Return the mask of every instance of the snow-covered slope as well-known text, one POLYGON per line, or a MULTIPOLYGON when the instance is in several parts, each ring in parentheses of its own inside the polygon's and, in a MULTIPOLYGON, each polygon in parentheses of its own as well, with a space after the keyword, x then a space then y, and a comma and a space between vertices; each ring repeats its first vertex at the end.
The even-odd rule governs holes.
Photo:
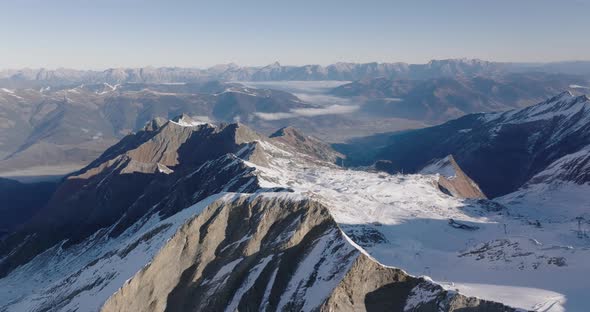
POLYGON ((459 166, 452 155, 448 155, 447 157, 438 160, 434 160, 422 169, 419 173, 426 174, 433 174, 438 175, 438 180, 437 182, 440 189, 452 196, 464 198, 486 198, 486 197, 477 184, 468 176, 467 176, 459 166))
POLYGON ((522 187, 517 191, 499 198, 498 201, 504 203, 520 214, 533 218, 546 219, 552 222, 569 222, 576 218, 583 218, 583 225, 590 221, 590 145, 575 153, 569 154, 560 158, 532 178, 522 187))
POLYGON ((434 307, 446 311, 460 311, 465 308, 486 311, 513 311, 501 304, 465 297, 453 291, 446 291, 428 279, 411 277, 401 270, 383 266, 367 255, 339 229, 325 206, 301 194, 283 193, 246 195, 230 194, 211 205, 197 217, 185 224, 146 268, 140 272, 107 301, 102 311, 343 311, 385 309, 396 311, 432 311, 434 307))
MULTIPOLYGON (((296 162, 297 157, 281 157, 278 152, 267 167, 256 166, 264 186, 288 185, 296 191, 313 197, 326 205, 345 233, 382 264, 400 267, 412 274, 429 276, 449 289, 457 289, 466 294, 506 303, 519 308, 543 311, 583 310, 589 307, 585 296, 587 281, 584 277, 590 270, 590 238, 578 238, 576 220, 569 218, 560 222, 546 221, 544 211, 534 215, 521 215, 518 208, 486 200, 470 200, 449 196, 435 188, 438 175, 393 175, 325 167, 311 167, 296 162)), ((578 197, 577 205, 588 201, 587 193, 578 197)))
MULTIPOLYGON (((72 178, 65 190, 75 191, 68 212, 78 211, 83 203, 74 200, 96 197, 104 206, 98 205, 86 218, 96 218, 96 212, 119 206, 122 211, 110 211, 110 224, 91 233, 61 233, 65 237, 27 261, 8 251, 0 261, 7 273, 0 280, 0 311, 96 311, 102 307, 106 311, 206 310, 242 310, 247 306, 259 310, 370 310, 376 307, 410 311, 453 310, 512 311, 503 305, 460 295, 475 296, 523 309, 543 311, 583 310, 589 307, 585 299, 586 281, 583 277, 590 269, 588 239, 577 238, 570 221, 548 222, 513 213, 510 206, 483 199, 465 199, 445 194, 438 186, 439 174, 392 175, 384 173, 341 169, 332 163, 339 156, 324 145, 291 129, 267 139, 241 125, 182 127, 173 123, 154 122, 142 133, 126 138, 77 175, 87 179, 83 185, 72 178), (150 178, 140 191, 117 192, 135 175, 150 178), (162 173, 159 165, 165 165, 171 172, 162 173)), ((32 232, 15 249, 30 253, 41 232, 32 232)))
MULTIPOLYGON (((469 115, 438 126, 396 134, 387 138, 386 147, 380 148, 373 160, 390 160, 388 172, 418 172, 434 159, 441 159, 449 155, 453 156, 467 175, 477 182, 485 194, 493 198, 511 193, 522 187, 535 176, 546 170, 562 158, 587 150, 590 145, 590 100, 587 95, 576 96, 569 92, 564 92, 545 101, 526 108, 498 113, 482 113, 469 115)), ((579 185, 590 182, 590 176, 584 168, 584 159, 577 157, 581 163, 578 167, 568 160, 571 170, 564 167, 564 171, 577 176, 566 177, 561 175, 561 180, 568 180, 579 185)))
POLYGON ((450 155, 446 157, 438 160, 435 160, 430 163, 421 170, 420 173, 425 174, 439 174, 444 177, 451 179, 457 178, 457 170, 454 164, 454 161, 450 155))
POLYGON ((156 215, 138 222, 117 238, 111 238, 107 235, 114 227, 100 231, 82 243, 66 249, 59 243, 14 271, 6 277, 0 280, 0 311, 98 311, 105 301, 109 297, 130 278, 147 264, 186 220, 202 211, 205 207, 221 195, 214 195, 168 218, 162 218, 156 215))

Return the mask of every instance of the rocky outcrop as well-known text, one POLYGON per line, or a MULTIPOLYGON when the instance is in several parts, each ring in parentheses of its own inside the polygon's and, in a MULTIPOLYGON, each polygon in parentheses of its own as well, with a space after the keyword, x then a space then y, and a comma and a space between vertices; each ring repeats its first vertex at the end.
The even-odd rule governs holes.
MULTIPOLYGON (((234 83, 209 82, 178 84, 146 84, 142 83, 120 84, 96 84, 80 82, 76 88, 74 82, 67 87, 51 88, 44 85, 34 89, 0 89, 0 168, 0 172, 8 172, 42 166, 49 172, 56 170, 64 174, 83 167, 97 158, 106 150, 130 133, 139 132, 146 123, 150 123, 145 130, 150 131, 161 127, 172 117, 184 113, 188 116, 173 117, 171 122, 183 126, 194 126, 210 121, 228 123, 243 120, 260 129, 275 129, 282 126, 254 118, 255 113, 272 113, 307 107, 317 107, 313 104, 303 102, 290 93, 275 90, 247 88, 234 83)), ((163 161, 175 161, 172 154, 163 161)))
POLYGON ((106 302, 102 311, 342 311, 462 311, 514 311, 500 304, 465 297, 454 292, 449 292, 428 280, 413 277, 398 269, 383 266, 361 252, 340 230, 325 206, 312 200, 285 195, 277 196, 258 195, 242 196, 237 195, 214 203, 180 229, 148 266, 141 270, 106 302))
MULTIPOLYGON (((157 213, 165 216, 169 216, 213 194, 230 191, 248 193, 260 189, 258 178, 254 173, 254 168, 245 162, 264 165, 271 156, 261 145, 279 142, 288 150, 297 155, 305 155, 309 161, 318 162, 332 161, 337 153, 324 143, 304 136, 286 136, 265 138, 241 123, 215 125, 197 122, 184 114, 169 121, 156 119, 148 123, 142 131, 127 136, 86 167, 68 177, 61 183, 48 203, 20 230, 0 241, 0 256, 7 255, 0 263, 0 277, 61 241, 67 240, 66 246, 77 244, 100 229, 113 227, 109 234, 115 238, 138 220, 157 213), (43 238, 38 240, 22 242, 27 236, 35 234, 43 238)), ((298 133, 295 129, 288 133, 298 133)))
MULTIPOLYGON (((585 95, 577 96, 567 91, 537 104, 525 108, 497 113, 481 113, 468 115, 437 126, 388 135, 383 140, 385 147, 378 148, 369 163, 379 160, 391 160, 388 172, 418 172, 433 160, 453 155, 464 171, 478 184, 488 197, 495 198, 515 191, 523 186, 531 179, 553 165, 557 161, 577 155, 576 164, 570 162, 561 170, 564 178, 581 185, 588 182, 588 174, 575 174, 567 168, 584 168, 585 160, 578 156, 586 151, 590 145, 590 99, 585 95)), ((356 149, 365 149, 368 147, 359 144, 356 149)))
POLYGON ((218 201, 210 206, 198 216, 184 225, 147 267, 141 271, 106 302, 103 311, 171 311, 300 310, 319 305, 333 287, 342 277, 359 252, 346 242, 326 209, 318 203, 305 199, 291 198, 287 195, 277 196, 237 196, 226 201, 218 201))
POLYGON ((438 174, 438 178, 437 183, 440 190, 452 196, 462 198, 466 198, 485 199, 486 197, 477 184, 468 176, 464 172, 456 162, 452 155, 450 155, 442 159, 434 161, 421 170, 420 173, 427 174, 438 174))
POLYGON ((336 163, 340 159, 344 158, 343 155, 335 151, 327 144, 313 137, 305 135, 298 130, 292 127, 284 127, 269 136, 270 139, 276 142, 280 142, 291 148, 308 155, 309 156, 316 159, 332 163, 336 163))
POLYGON ((402 270, 396 268, 384 266, 362 253, 353 264, 343 279, 333 291, 330 296, 322 305, 319 310, 323 312, 334 311, 366 311, 370 312, 387 311, 516 311, 514 309, 495 302, 482 300, 472 297, 466 297, 456 292, 445 290, 440 286, 425 278, 417 278, 409 275, 402 270))
POLYGON ((156 213, 169 216, 211 195, 224 191, 252 192, 259 188, 253 169, 245 164, 243 160, 250 160, 249 155, 257 155, 255 140, 260 138, 255 132, 240 124, 232 124, 216 127, 211 125, 183 126, 171 121, 163 124, 157 120, 152 122, 142 131, 126 137, 85 168, 67 178, 57 189, 48 204, 18 231, 0 241, 0 255, 8 256, 0 262, 0 276, 6 274, 19 265, 24 264, 35 256, 61 241, 67 240, 66 246, 78 243, 102 228, 114 227, 109 235, 116 236, 140 219, 156 213), (33 234, 43 238, 23 243, 24 238, 33 234))
MULTIPOLYGON (((331 214, 336 210, 336 202, 324 200, 310 188, 301 190, 284 169, 302 170, 301 180, 312 179, 323 168, 348 175, 354 173, 336 168, 329 156, 337 153, 292 129, 285 129, 271 138, 265 138, 241 124, 211 125, 194 123, 185 115, 170 121, 155 120, 139 133, 128 136, 87 167, 69 177, 62 183, 49 204, 22 230, 1 241, 0 252, 0 311, 73 311, 77 310, 134 311, 269 311, 370 310, 390 307, 428 311, 435 306, 448 310, 468 308, 490 311, 503 311, 501 306, 447 292, 432 282, 410 276, 401 270, 380 265, 343 233, 331 214)), ((349 236, 360 243, 387 240, 378 231, 363 227, 361 236, 349 236)))

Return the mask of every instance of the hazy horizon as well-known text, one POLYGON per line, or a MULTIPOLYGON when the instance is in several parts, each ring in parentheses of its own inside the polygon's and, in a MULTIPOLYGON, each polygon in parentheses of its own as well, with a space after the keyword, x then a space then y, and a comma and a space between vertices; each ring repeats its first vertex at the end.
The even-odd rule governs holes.
POLYGON ((413 65, 419 65, 426 64, 432 61, 459 60, 476 60, 494 63, 519 64, 532 66, 537 65, 563 63, 590 62, 590 59, 581 59, 561 60, 542 62, 507 61, 502 61, 474 58, 435 58, 424 62, 416 63, 412 63, 400 61, 372 61, 364 62, 342 61, 331 63, 309 63, 297 64, 283 63, 279 61, 264 64, 246 65, 233 62, 224 63, 220 63, 208 66, 188 66, 168 65, 154 66, 156 65, 134 66, 111 66, 99 68, 69 67, 65 66, 51 67, 15 67, 11 68, 7 67, 0 67, 0 71, 21 70, 58 70, 63 69, 67 70, 90 71, 102 71, 112 69, 117 69, 121 68, 125 69, 132 68, 181 68, 205 70, 217 66, 234 64, 241 67, 261 68, 277 62, 282 66, 298 67, 301 66, 327 66, 339 63, 362 64, 374 63, 383 64, 388 64, 403 63, 413 65))
POLYGON ((60 0, 52 1, 25 0, 4 3, 0 16, 0 37, 3 41, 0 51, 0 69, 43 68, 101 69, 124 67, 178 67, 205 68, 220 64, 235 63, 245 66, 262 66, 278 61, 282 64, 298 66, 308 64, 390 62, 425 63, 432 59, 466 58, 506 62, 557 62, 575 60, 589 60, 590 43, 581 38, 590 6, 590 0, 570 0, 560 1, 538 0, 476 2, 465 0, 436 1, 432 0, 408 1, 375 0, 361 3, 350 1, 304 1, 280 3, 264 0, 252 2, 229 1, 219 2, 193 1, 120 1, 108 0, 99 2, 60 0))

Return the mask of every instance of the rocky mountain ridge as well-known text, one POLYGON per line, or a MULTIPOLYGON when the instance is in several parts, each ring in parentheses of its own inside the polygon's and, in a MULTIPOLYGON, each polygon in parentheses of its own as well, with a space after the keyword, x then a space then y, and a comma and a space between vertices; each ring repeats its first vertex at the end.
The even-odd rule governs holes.
MULTIPOLYGON (((312 194, 310 187, 303 192, 295 181, 282 181, 301 171, 323 169, 338 175, 346 172, 331 163, 339 154, 294 129, 283 129, 268 139, 239 124, 217 126, 199 123, 184 116, 169 121, 155 120, 142 131, 125 138, 84 169, 70 176, 63 182, 47 207, 25 227, 2 241, 0 261, 2 272, 0 295, 3 310, 64 311, 75 309, 121 311, 137 308, 150 311, 171 310, 201 310, 205 307, 234 310, 253 305, 266 310, 292 310, 371 309, 383 305, 417 311, 427 311, 438 305, 450 311, 463 309, 509 311, 513 309, 493 302, 466 297, 445 289, 426 279, 415 278, 400 270, 381 266, 348 236, 366 243, 371 236, 359 235, 357 227, 347 229, 334 216, 338 206, 312 194), (272 174, 278 168, 285 170, 283 174, 272 174), (103 304, 119 288, 116 294, 103 304), (369 275, 376 277, 367 281, 369 275)), ((448 196, 433 188, 431 178, 425 178, 436 196, 448 196)))
POLYGON ((336 88, 331 94, 314 91, 314 94, 294 93, 272 89, 277 83, 257 88, 231 82, 211 81, 160 83, 129 82, 115 83, 83 83, 61 86, 46 86, 31 88, 0 88, 0 174, 6 177, 16 177, 24 171, 56 173, 62 175, 83 167, 128 133, 138 131, 149 121, 157 117, 167 119, 185 113, 203 122, 242 122, 262 133, 269 134, 279 128, 291 125, 301 128, 329 142, 341 142, 352 137, 388 131, 418 128, 442 122, 470 113, 520 108, 537 102, 546 95, 567 87, 574 92, 580 92, 576 86, 587 84, 583 78, 563 74, 521 73, 476 76, 456 74, 463 66, 488 67, 477 62, 451 61, 453 70, 441 77, 418 80, 379 78, 359 81, 336 88))
MULTIPOLYGON (((485 193, 491 197, 499 196, 515 191, 537 175, 549 168, 557 168, 556 162, 569 160, 564 168, 573 167, 583 169, 585 161, 578 157, 579 167, 572 163, 573 155, 581 155, 590 143, 590 101, 587 95, 575 95, 567 91, 535 105, 520 109, 497 113, 473 114, 433 127, 393 135, 379 139, 382 146, 369 158, 389 160, 391 173, 402 169, 406 172, 417 172, 433 159, 440 159, 452 154, 465 172, 477 182, 485 193)), ((585 171, 577 171, 567 174, 565 170, 553 175, 555 179, 563 181, 574 181, 578 184, 587 183, 585 171)))
POLYGON ((470 298, 448 291, 428 280, 411 277, 401 270, 385 267, 360 251, 338 228, 327 209, 317 202, 295 197, 258 195, 234 196, 225 203, 214 203, 178 231, 150 264, 143 269, 112 296, 105 304, 101 311, 126 311, 130 310, 153 311, 253 310, 264 311, 334 311, 381 310, 428 311, 439 309, 446 311, 480 310, 505 311, 514 310, 500 304, 470 298))
POLYGON ((467 198, 487 198, 476 183, 468 176, 464 172, 457 163, 452 155, 451 155, 439 160, 434 160, 421 170, 420 173, 425 174, 438 174, 439 178, 437 182, 440 189, 444 192, 456 197, 467 198))
POLYGON ((432 123, 443 122, 472 113, 505 111, 511 109, 517 109, 536 104, 564 90, 568 90, 581 96, 584 91, 576 86, 590 85, 590 79, 582 76, 534 72, 532 73, 505 73, 496 75, 440 77, 422 80, 392 79, 383 77, 356 81, 338 87, 330 92, 335 95, 353 99, 367 101, 367 105, 363 105, 363 110, 375 114, 428 121, 432 123))
POLYGON ((304 103, 296 97, 288 93, 275 90, 248 88, 231 84, 209 82, 204 84, 160 85, 83 85, 72 88, 45 90, 22 89, 18 90, 0 90, 0 146, 0 172, 43 166, 77 165, 81 167, 98 157, 102 152, 129 133, 141 130, 147 122, 157 117, 167 120, 182 113, 194 116, 201 121, 230 122, 241 119, 245 121, 252 119, 255 112, 273 113, 296 108, 315 108, 314 104, 304 103))
POLYGON ((276 62, 266 66, 250 67, 233 64, 223 64, 205 69, 172 67, 112 68, 102 71, 63 69, 17 69, 0 71, 0 86, 8 88, 39 87, 104 83, 113 85, 121 83, 173 83, 200 82, 209 80, 244 81, 305 80, 340 80, 347 81, 381 77, 397 79, 426 79, 444 77, 487 75, 488 76, 502 73, 535 71, 540 72, 582 75, 588 76, 590 72, 589 62, 572 62, 537 64, 528 64, 493 62, 475 59, 445 59, 443 60, 433 60, 425 64, 391 63, 337 63, 325 66, 318 65, 284 66, 276 62))

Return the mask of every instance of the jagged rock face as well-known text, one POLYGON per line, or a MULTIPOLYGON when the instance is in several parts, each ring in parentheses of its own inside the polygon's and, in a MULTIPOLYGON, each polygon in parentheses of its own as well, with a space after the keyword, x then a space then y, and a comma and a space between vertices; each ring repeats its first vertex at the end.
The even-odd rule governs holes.
MULTIPOLYGON (((465 172, 476 181, 485 193, 492 198, 515 191, 534 176, 562 157, 581 151, 590 144, 590 101, 586 95, 575 96, 567 91, 544 102, 519 110, 515 110, 502 113, 478 114, 469 115, 438 126, 394 135, 385 140, 387 146, 378 150, 371 161, 378 159, 391 160, 391 166, 388 171, 417 172, 434 159, 440 159, 452 154, 465 172)), ((574 177, 578 184, 588 182, 574 177)))
MULTIPOLYGON (((211 195, 224 191, 252 192, 260 188, 257 178, 253 173, 254 169, 245 164, 244 159, 256 164, 265 164, 269 156, 259 148, 266 139, 242 124, 237 123, 218 126, 198 123, 186 116, 180 116, 174 120, 166 122, 155 120, 149 123, 144 130, 126 137, 85 168, 67 178, 57 189, 48 204, 35 215, 20 231, 13 233, 0 243, 0 254, 10 255, 0 263, 0 275, 4 275, 60 241, 67 240, 66 246, 79 243, 99 229, 114 226, 109 235, 116 237, 146 214, 158 213, 169 216, 211 195), (39 235, 40 239, 20 245, 26 236, 39 235)), ((331 161, 336 153, 323 143, 314 141, 303 135, 283 142, 291 151, 299 151, 309 156, 310 161, 331 161)))
POLYGON ((340 159, 344 157, 343 155, 334 151, 330 146, 315 138, 305 135, 292 127, 285 127, 270 135, 270 138, 276 141, 281 142, 288 146, 313 157, 320 160, 335 163, 340 159))
POLYGON ((503 305, 464 297, 455 293, 450 293, 429 281, 412 277, 398 269, 385 267, 363 254, 345 238, 325 207, 316 202, 305 199, 261 195, 257 196, 238 196, 228 201, 216 202, 180 229, 148 266, 142 270, 107 301, 102 311, 306 311, 431 311, 439 308, 446 311, 513 311, 503 305))
POLYGON ((7 237, 0 245, 0 254, 10 255, 0 263, 1 276, 62 240, 68 239, 66 246, 78 243, 99 229, 117 224, 110 235, 116 236, 147 213, 158 213, 170 215, 210 195, 223 191, 251 192, 259 188, 251 169, 234 155, 247 159, 249 154, 254 154, 256 144, 250 142, 258 137, 254 132, 239 124, 233 124, 218 128, 206 125, 188 127, 169 122, 155 130, 151 128, 127 137, 104 153, 101 157, 79 172, 67 178, 58 188, 49 203, 21 230, 7 237), (39 240, 20 245, 23 239, 32 233, 41 236, 39 240))
MULTIPOLYGON (((379 265, 343 233, 333 217, 337 218, 354 240, 376 252, 393 242, 392 227, 373 221, 377 218, 392 225, 408 211, 416 217, 416 207, 424 208, 423 214, 436 220, 451 215, 470 220, 455 205, 465 206, 457 199, 443 194, 432 186, 435 176, 421 175, 402 177, 340 169, 329 161, 334 152, 289 128, 273 138, 264 138, 241 124, 216 126, 196 124, 185 115, 168 122, 154 120, 142 132, 129 136, 90 165, 64 181, 48 206, 24 229, 2 240, 0 252, 0 311, 49 311, 98 310, 115 291, 120 288, 104 305, 104 311, 182 311, 225 310, 314 311, 336 307, 355 310, 372 310, 382 307, 399 307, 429 311, 435 305, 450 310, 470 307, 485 310, 489 303, 447 292, 430 282, 412 277, 400 270, 379 265)), ((492 305, 491 311, 510 310, 500 305, 492 305)), ((448 226, 435 228, 445 235, 448 226)), ((486 212, 475 206, 470 211, 486 212)))
POLYGON ((441 287, 423 278, 417 278, 410 276, 400 269, 384 266, 362 253, 355 261, 345 276, 318 310, 323 312, 334 311, 456 311, 514 311, 516 310, 498 303, 479 299, 472 297, 466 297, 456 293, 446 291, 441 287))
POLYGON ((443 159, 434 161, 419 172, 426 174, 438 174, 439 176, 437 183, 439 188, 444 192, 450 195, 461 198, 468 198, 485 199, 486 197, 475 182, 465 174, 451 154, 443 159))
POLYGON ((306 298, 327 296, 331 284, 337 283, 359 252, 342 238, 327 210, 316 203, 305 200, 299 201, 282 198, 247 197, 243 196, 228 202, 215 203, 181 229, 154 259, 150 265, 140 272, 105 304, 103 311, 198 311, 247 310, 299 310, 306 304, 306 298))

